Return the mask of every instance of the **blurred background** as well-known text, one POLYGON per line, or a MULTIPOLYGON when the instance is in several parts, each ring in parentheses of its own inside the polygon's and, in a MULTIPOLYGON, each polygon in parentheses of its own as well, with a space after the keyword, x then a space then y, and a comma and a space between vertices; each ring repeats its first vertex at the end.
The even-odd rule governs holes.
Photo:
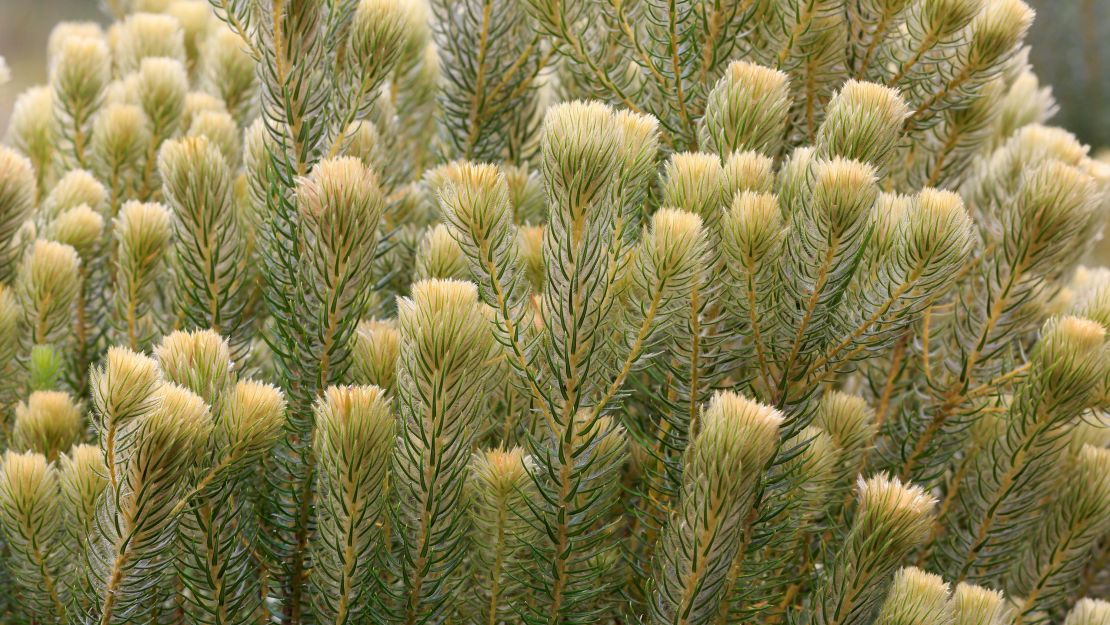
MULTIPOLYGON (((1051 85, 1061 108, 1053 122, 1069 129, 1097 150, 1110 148, 1110 0, 1026 0, 1037 10, 1038 14, 1029 40, 1033 45, 1031 59, 1043 84, 1051 85)), ((15 98, 23 88, 46 81, 44 58, 47 36, 54 23, 61 20, 102 20, 98 0, 0 0, 0 55, 6 58, 12 74, 12 82, 0 87, 0 132, 6 129, 8 116, 15 98)))

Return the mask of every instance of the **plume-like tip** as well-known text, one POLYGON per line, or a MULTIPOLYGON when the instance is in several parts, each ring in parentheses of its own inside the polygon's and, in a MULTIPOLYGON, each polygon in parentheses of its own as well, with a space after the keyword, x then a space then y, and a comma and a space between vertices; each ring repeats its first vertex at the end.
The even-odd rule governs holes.
POLYGON ((769 157, 755 151, 744 151, 731 153, 725 161, 723 184, 726 201, 732 198, 738 193, 746 191, 766 193, 772 192, 775 180, 773 168, 773 160, 769 157))
POLYGON ((951 611, 953 619, 953 625, 1001 625, 1009 622, 1009 612, 1003 594, 998 591, 988 589, 977 585, 962 582, 956 586, 950 601, 951 611))
POLYGON ((672 155, 665 166, 662 205, 679 208, 699 216, 704 220, 711 221, 715 220, 719 214, 724 199, 722 191, 724 171, 719 156, 703 153, 679 153, 672 155))
POLYGON ((774 157, 781 149, 787 121, 790 102, 789 81, 786 73, 745 61, 735 61, 729 65, 724 74, 708 95, 702 131, 707 148, 724 157, 738 151, 756 151, 774 157))
POLYGON ((848 229, 868 215, 878 196, 876 172, 871 165, 858 161, 836 158, 832 160, 818 160, 813 168, 812 203, 820 218, 834 228, 840 230, 848 229))
POLYGON ((725 248, 735 260, 746 266, 751 263, 759 263, 774 249, 783 232, 783 222, 778 199, 774 194, 745 191, 739 193, 733 198, 731 206, 725 214, 721 225, 722 238, 725 248))
POLYGON ((51 239, 74 248, 82 258, 88 258, 94 251, 104 229, 104 218, 85 203, 62 213, 49 224, 44 234, 51 239))
POLYGON ((93 402, 102 420, 120 423, 137 418, 148 413, 155 403, 152 397, 156 388, 162 383, 161 372, 157 362, 153 359, 122 347, 110 347, 103 364, 92 371, 90 380, 93 402))
POLYGON ((416 261, 416 276, 422 279, 467 279, 471 275, 462 249, 446 225, 438 224, 425 233, 418 250, 416 261))
POLYGON ((660 280, 671 286, 669 292, 663 293, 664 297, 682 296, 692 284, 691 279, 703 267, 706 248, 705 235, 701 217, 694 213, 671 208, 662 208, 654 214, 643 242, 645 255, 642 268, 648 279, 660 280))
POLYGON ((951 609, 948 599, 948 585, 940 576, 928 573, 915 567, 905 567, 897 572, 875 621, 876 625, 948 625, 951 621, 951 609))
POLYGON ((219 397, 232 382, 232 364, 228 342, 213 330, 196 330, 191 332, 175 331, 165 336, 154 352, 163 372, 165 379, 189 389, 201 396, 209 405, 215 405, 219 397))
POLYGON ((901 135, 903 123, 911 112, 897 91, 881 84, 849 80, 831 101, 826 112, 826 117, 820 128, 816 142, 823 156, 845 158, 873 164, 881 168, 888 162, 901 135))
POLYGON ((400 350, 400 334, 393 320, 371 320, 360 321, 352 338, 351 358, 356 380, 360 384, 374 385, 389 391, 394 388, 398 358, 400 350))
POLYGON ((121 24, 114 38, 114 44, 117 62, 123 73, 137 70, 145 58, 163 57, 181 62, 186 62, 184 35, 180 22, 171 15, 139 12, 129 15, 121 24))
POLYGON ((1110 624, 1110 602, 1098 599, 1088 598, 1083 598, 1078 601, 1067 615, 1063 625, 1105 625, 1110 624))
POLYGON ((232 446, 242 446, 252 452, 268 449, 278 438, 285 420, 286 401, 282 392, 272 385, 250 380, 236 382, 224 399, 222 419, 219 425, 225 430, 232 446))
POLYGON ((16 448, 28 450, 43 454, 52 461, 79 441, 83 428, 83 416, 81 408, 68 393, 56 391, 36 391, 30 395, 25 403, 20 403, 15 409, 15 423, 12 433, 13 444, 16 448))

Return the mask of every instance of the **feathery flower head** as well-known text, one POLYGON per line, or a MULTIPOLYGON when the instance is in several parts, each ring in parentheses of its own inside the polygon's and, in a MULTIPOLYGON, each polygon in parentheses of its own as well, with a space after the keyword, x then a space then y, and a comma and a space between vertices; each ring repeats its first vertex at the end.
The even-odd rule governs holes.
POLYGON ((400 335, 394 321, 370 319, 359 323, 352 337, 351 357, 356 381, 362 384, 374 385, 389 391, 394 385, 400 346, 400 335))
POLYGON ((953 625, 1002 625, 1009 622, 1009 611, 1002 593, 973 584, 962 582, 955 587, 950 601, 953 620, 953 625))
POLYGON ((850 80, 844 84, 828 106, 825 119, 821 125, 816 140, 819 157, 838 157, 873 164, 882 172, 894 155, 896 146, 902 135, 902 126, 910 112, 905 102, 895 90, 880 84, 850 80))
POLYGON ((12 439, 15 447, 40 453, 52 460, 78 442, 83 428, 83 418, 81 406, 75 402, 68 393, 56 391, 36 391, 29 396, 26 402, 17 405, 15 411, 15 423, 12 433, 12 439))
POLYGON ((790 105, 789 80, 785 73, 745 61, 735 61, 730 64, 707 97, 701 133, 705 148, 725 157, 737 151, 755 151, 774 157, 781 149, 790 105))
POLYGON ((166 380, 187 388, 198 395, 210 405, 215 406, 219 398, 232 383, 233 366, 227 341, 214 331, 205 329, 188 332, 177 331, 165 336, 154 352, 166 380))
POLYGON ((138 69, 145 59, 159 57, 175 60, 184 63, 186 60, 184 38, 184 32, 179 21, 170 15, 140 12, 131 14, 121 23, 114 42, 116 61, 121 72, 125 74, 138 69))
POLYGON ((940 576, 928 573, 915 567, 904 567, 897 572, 875 621, 875 625, 949 625, 951 609, 948 599, 948 585, 940 576))
POLYGON ((664 168, 661 205, 682 209, 698 216, 708 223, 715 222, 723 205, 722 186, 724 172, 720 158, 716 155, 704 153, 678 153, 671 156, 664 168))
POLYGON ((721 228, 723 242, 733 256, 739 258, 748 258, 757 263, 765 258, 775 248, 783 233, 783 225, 782 216, 777 197, 770 193, 743 191, 735 196, 729 209, 724 215, 721 228))
POLYGON ((775 178, 772 159, 758 152, 750 151, 743 151, 730 154, 725 161, 722 184, 724 196, 726 203, 732 199, 738 192, 749 191, 768 193, 772 192, 774 186, 775 178))
POLYGON ((44 232, 45 236, 60 243, 73 247, 83 259, 88 259, 94 251, 104 229, 104 219, 101 214, 93 210, 86 204, 81 204, 63 212, 50 222, 44 232))

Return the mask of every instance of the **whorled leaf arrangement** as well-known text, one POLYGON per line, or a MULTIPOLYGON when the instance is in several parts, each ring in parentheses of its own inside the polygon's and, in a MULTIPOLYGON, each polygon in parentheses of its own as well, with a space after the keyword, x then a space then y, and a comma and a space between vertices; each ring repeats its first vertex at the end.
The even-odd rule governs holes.
POLYGON ((19 96, 0 158, 0 530, 0 621, 7 623, 389 624, 1002 625, 1110 623, 1110 270, 1080 268, 1110 209, 1110 171, 1064 130, 1044 125, 1055 106, 1027 65, 1023 40, 1034 14, 1021 0, 743 0, 712 2, 562 0, 106 0, 112 24, 59 23, 46 46, 50 81, 19 96))

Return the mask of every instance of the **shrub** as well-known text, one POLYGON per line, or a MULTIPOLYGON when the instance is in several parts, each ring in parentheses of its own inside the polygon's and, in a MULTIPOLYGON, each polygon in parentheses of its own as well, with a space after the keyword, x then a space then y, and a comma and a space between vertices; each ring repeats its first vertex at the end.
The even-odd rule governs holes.
POLYGON ((6 621, 41 623, 726 623, 899 624, 1105 623, 1105 596, 1110 537, 1110 424, 1106 421, 1110 272, 1076 267, 1102 230, 1110 176, 1068 132, 1043 125, 1054 106, 1028 69, 1023 39, 1034 14, 1021 0, 744 0, 731 3, 459 0, 257 1, 112 1, 113 25, 60 23, 49 40, 50 83, 21 95, 0 158, 0 376, 7 446, 0 474, 6 621))

